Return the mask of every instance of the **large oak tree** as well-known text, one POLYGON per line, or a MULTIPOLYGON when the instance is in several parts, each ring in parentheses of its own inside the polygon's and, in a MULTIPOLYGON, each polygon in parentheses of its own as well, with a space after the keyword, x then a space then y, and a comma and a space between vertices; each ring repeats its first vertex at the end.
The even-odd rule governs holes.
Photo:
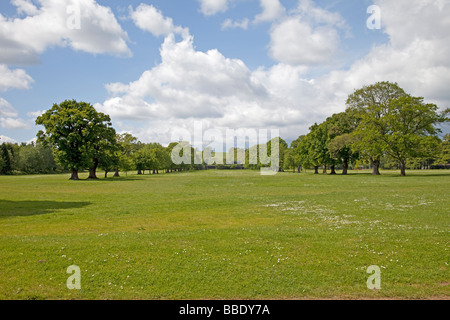
POLYGON ((55 158, 60 165, 71 170, 72 174, 70 179, 75 180, 79 180, 78 171, 82 169, 89 168, 89 178, 96 178, 95 172, 104 155, 103 152, 114 144, 115 136, 115 131, 112 127, 110 117, 102 113, 96 111, 91 104, 74 100, 67 100, 59 104, 55 104, 43 114, 37 118, 36 124, 44 126, 45 131, 41 130, 37 133, 38 141, 43 144, 51 146, 54 152, 55 158))

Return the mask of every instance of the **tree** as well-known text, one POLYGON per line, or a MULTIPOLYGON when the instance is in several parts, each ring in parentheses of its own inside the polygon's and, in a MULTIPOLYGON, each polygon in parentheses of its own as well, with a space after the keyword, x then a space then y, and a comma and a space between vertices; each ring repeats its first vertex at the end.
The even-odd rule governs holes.
POLYGON ((138 139, 127 132, 123 134, 117 134, 116 139, 118 146, 118 150, 116 151, 118 158, 118 163, 115 169, 114 177, 120 177, 119 170, 127 172, 134 168, 133 159, 133 155, 138 149, 138 139))
POLYGON ((35 145, 31 144, 26 145, 24 144, 19 147, 17 165, 17 169, 21 172, 28 174, 45 173, 53 172, 56 168, 56 163, 55 163, 51 149, 46 148, 39 144, 35 145))
POLYGON ((266 150, 267 157, 271 159, 265 159, 266 161, 264 162, 272 161, 272 159, 274 159, 278 158, 279 162, 278 164, 274 163, 270 163, 271 167, 276 170, 276 165, 278 165, 278 169, 279 171, 283 171, 285 167, 285 157, 286 151, 288 148, 288 144, 281 138, 279 136, 268 141, 266 145, 267 149, 266 150), (278 146, 278 150, 275 146, 275 154, 272 154, 272 144, 277 142, 278 146))
POLYGON ((1 169, 0 173, 3 175, 11 174, 12 172, 12 168, 11 153, 12 149, 11 144, 7 143, 3 143, 1 146, 1 159, 2 157, 1 166, 0 170, 1 169))
POLYGON ((36 119, 36 124, 44 126, 45 131, 40 130, 37 135, 39 143, 52 148, 57 162, 62 166, 71 170, 72 174, 70 180, 79 180, 78 171, 85 168, 89 168, 90 173, 89 178, 95 178, 95 171, 101 159, 101 153, 113 143, 112 139, 115 137, 115 132, 111 125, 109 116, 102 113, 97 112, 92 105, 85 102, 78 102, 75 100, 67 100, 59 104, 55 104, 48 110, 36 119))
POLYGON ((450 120, 446 117, 450 112, 450 108, 439 114, 437 105, 431 104, 427 104, 423 102, 424 98, 420 97, 413 97, 408 95, 392 100, 387 106, 384 117, 380 121, 376 121, 387 131, 384 135, 380 137, 381 141, 384 145, 384 151, 399 163, 402 177, 406 175, 406 164, 409 158, 422 157, 430 156, 429 149, 436 149, 439 145, 440 141, 436 134, 442 131, 434 126, 450 120))
POLYGON ((302 169, 302 163, 300 153, 300 149, 302 140, 305 138, 305 135, 300 135, 297 139, 292 141, 290 147, 289 161, 291 162, 294 167, 296 167, 298 173, 300 173, 302 169))
POLYGON ((435 162, 435 163, 440 165, 444 165, 444 166, 450 163, 450 134, 446 134, 444 137, 442 143, 441 141, 441 146, 440 151, 435 162))
POLYGON ((353 113, 359 124, 362 123, 353 133, 355 141, 352 145, 352 150, 360 153, 360 155, 367 158, 370 162, 373 168, 373 175, 380 175, 379 167, 384 153, 384 144, 381 139, 387 132, 387 128, 384 127, 382 119, 386 113, 389 103, 395 99, 406 96, 406 92, 395 83, 385 82, 380 82, 364 87, 356 91, 347 98, 347 112, 353 113))
POLYGON ((326 120, 328 123, 328 141, 327 148, 331 157, 340 163, 342 163, 343 169, 342 175, 346 175, 348 173, 349 163, 355 161, 358 157, 358 153, 351 150, 354 142, 354 138, 351 134, 357 127, 357 120, 352 112, 344 112, 333 115, 326 120))
POLYGON ((308 153, 309 160, 313 165, 316 171, 321 164, 323 168, 323 174, 327 174, 327 165, 332 165, 332 174, 334 174, 334 166, 336 162, 330 155, 328 149, 328 145, 329 137, 328 132, 329 130, 327 121, 320 124, 315 124, 311 126, 310 131, 308 139, 309 146, 308 153))
POLYGON ((300 165, 305 168, 312 167, 310 166, 314 167, 314 174, 318 174, 318 169, 319 165, 315 158, 310 151, 311 149, 311 132, 310 132, 300 141, 296 149, 297 149, 297 153, 300 165))

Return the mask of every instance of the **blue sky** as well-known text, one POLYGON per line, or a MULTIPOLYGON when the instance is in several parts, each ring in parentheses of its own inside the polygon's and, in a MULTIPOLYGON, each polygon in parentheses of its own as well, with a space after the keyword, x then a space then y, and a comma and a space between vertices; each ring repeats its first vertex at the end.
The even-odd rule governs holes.
POLYGON ((345 98, 356 89, 364 85, 385 80, 396 82, 411 94, 421 96, 443 108, 449 107, 450 39, 448 34, 450 5, 448 0, 373 0, 163 0, 141 1, 107 0, 9 0, 0 2, 0 137, 5 141, 25 142, 34 139, 38 129, 34 124, 35 116, 66 99, 75 99, 92 103, 97 109, 110 115, 117 132, 130 132, 144 142, 157 141, 166 144, 171 141, 171 132, 179 128, 190 129, 200 120, 205 128, 231 128, 280 129, 281 136, 289 141, 307 132, 309 126, 345 109, 345 98), (366 9, 373 4, 380 8, 381 29, 370 30, 365 23, 370 16, 366 9), (68 28, 67 20, 80 18, 78 28, 68 28))

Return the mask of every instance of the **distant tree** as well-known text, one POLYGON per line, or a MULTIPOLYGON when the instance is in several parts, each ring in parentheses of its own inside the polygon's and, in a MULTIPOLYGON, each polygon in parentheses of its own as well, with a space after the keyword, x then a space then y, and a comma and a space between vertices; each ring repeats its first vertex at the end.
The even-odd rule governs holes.
POLYGON ((18 171, 28 174, 44 173, 48 173, 53 172, 56 168, 56 164, 54 160, 52 152, 50 148, 46 148, 39 144, 36 145, 32 144, 26 145, 21 145, 19 149, 18 161, 17 166, 18 171))
POLYGON ((348 173, 349 163, 355 161, 358 157, 360 155, 352 150, 352 146, 355 141, 354 137, 351 135, 356 129, 358 125, 358 121, 352 112, 342 112, 329 117, 326 121, 328 124, 328 139, 327 148, 329 153, 333 159, 342 164, 343 168, 342 174, 345 175, 348 173))
MULTIPOLYGON (((320 159, 317 159, 317 158, 314 153, 310 151, 312 147, 312 137, 311 132, 310 132, 301 140, 297 147, 297 153, 299 160, 300 165, 305 168, 313 167, 314 169, 314 174, 319 174, 318 170, 320 163, 320 159)), ((310 129, 317 125, 316 123, 314 126, 310 128, 310 129)))
POLYGON ((118 146, 118 148, 116 152, 118 157, 118 163, 115 169, 114 177, 120 177, 119 170, 122 170, 126 172, 130 171, 134 168, 133 159, 133 155, 138 149, 138 139, 132 135, 128 133, 124 133, 116 135, 116 139, 118 146))
POLYGON ((295 150, 291 147, 290 147, 285 150, 284 159, 284 161, 285 169, 293 169, 294 174, 296 170, 295 154, 295 150))
MULTIPOLYGON (((284 141, 281 137, 277 137, 268 141, 266 145, 267 149, 267 156, 271 159, 275 159, 277 156, 279 160, 278 167, 278 171, 283 171, 285 167, 285 156, 286 152, 288 149, 288 145, 285 140, 284 141), (272 144, 276 142, 277 139, 278 141, 278 151, 275 147, 275 154, 272 154, 272 144)), ((273 169, 276 164, 271 163, 271 165, 273 169)), ((270 161, 267 158, 265 162, 266 162, 270 161)))
POLYGON ((5 164, 5 160, 4 160, 2 155, 0 153, 0 174, 3 174, 3 172, 5 164))
POLYGON ((436 158, 435 163, 441 165, 445 165, 450 164, 450 134, 446 134, 443 139, 441 143, 441 146, 439 150, 439 153, 436 158))
POLYGON ((138 171, 138 174, 145 174, 145 170, 150 169, 153 165, 153 161, 154 161, 152 152, 151 151, 151 146, 147 144, 142 144, 137 151, 133 154, 133 158, 135 166, 135 167, 138 171))
POLYGON ((11 153, 13 149, 12 150, 11 144, 5 143, 4 142, 1 146, 1 159, 2 157, 0 172, 3 175, 11 174, 12 172, 12 163, 11 159, 12 155, 11 153))
POLYGON ((44 126, 45 131, 40 130, 37 135, 39 143, 52 148, 57 162, 62 166, 71 170, 72 174, 70 180, 79 180, 78 171, 85 168, 89 168, 89 178, 96 178, 95 171, 101 160, 102 152, 112 143, 115 136, 115 132, 111 125, 109 116, 96 111, 93 106, 87 103, 74 100, 67 100, 59 104, 54 104, 53 107, 37 118, 36 124, 44 126))
POLYGON ((313 165, 317 171, 318 166, 322 165, 323 169, 323 174, 327 174, 327 165, 332 165, 332 174, 334 174, 334 166, 336 162, 331 156, 328 150, 328 144, 329 138, 328 131, 329 131, 327 122, 324 122, 319 125, 315 124, 311 126, 310 131, 308 139, 309 146, 308 153, 309 160, 313 165))
POLYGON ((302 140, 305 138, 305 135, 301 135, 296 139, 291 142, 290 149, 289 160, 292 164, 296 168, 298 173, 300 173, 302 169, 302 163, 300 153, 300 148, 302 140))

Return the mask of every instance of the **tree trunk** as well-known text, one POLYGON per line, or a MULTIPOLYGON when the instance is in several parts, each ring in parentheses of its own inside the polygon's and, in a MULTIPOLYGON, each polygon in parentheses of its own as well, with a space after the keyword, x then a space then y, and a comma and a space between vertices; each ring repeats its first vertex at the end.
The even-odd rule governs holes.
POLYGON ((89 169, 89 174, 88 179, 98 179, 96 175, 96 170, 98 166, 98 160, 96 159, 94 159, 94 165, 90 168, 89 169))
POLYGON ((119 170, 119 168, 116 168, 115 173, 113 177, 120 177, 119 170))
POLYGON ((105 175, 104 173, 105 180, 107 178, 108 170, 105 170, 105 175))
POLYGON ((346 175, 348 174, 348 170, 349 164, 348 166, 348 161, 346 158, 343 162, 343 170, 342 175, 346 175))
POLYGON ((314 166, 314 170, 315 170, 314 174, 319 174, 318 169, 319 167, 318 166, 314 166))
POLYGON ((380 161, 379 159, 375 159, 375 160, 371 158, 370 161, 373 168, 372 176, 373 175, 381 175, 379 169, 380 165, 380 161))
POLYGON ((336 175, 335 166, 336 165, 332 165, 331 168, 331 173, 329 174, 333 175, 336 175))
POLYGON ((98 179, 96 175, 96 167, 92 167, 90 168, 89 169, 89 175, 87 179, 98 179))
POLYGON ((76 169, 72 169, 72 172, 70 180, 79 180, 78 174, 78 170, 76 169))
POLYGON ((326 165, 323 165, 323 174, 327 174, 327 169, 326 165))
POLYGON ((302 172, 302 167, 300 164, 297 168, 297 172, 300 173, 302 172))
POLYGON ((139 175, 142 175, 142 171, 140 170, 139 169, 137 174, 139 175))
POLYGON ((401 160, 400 165, 401 175, 402 177, 406 176, 406 162, 402 162, 401 160))

